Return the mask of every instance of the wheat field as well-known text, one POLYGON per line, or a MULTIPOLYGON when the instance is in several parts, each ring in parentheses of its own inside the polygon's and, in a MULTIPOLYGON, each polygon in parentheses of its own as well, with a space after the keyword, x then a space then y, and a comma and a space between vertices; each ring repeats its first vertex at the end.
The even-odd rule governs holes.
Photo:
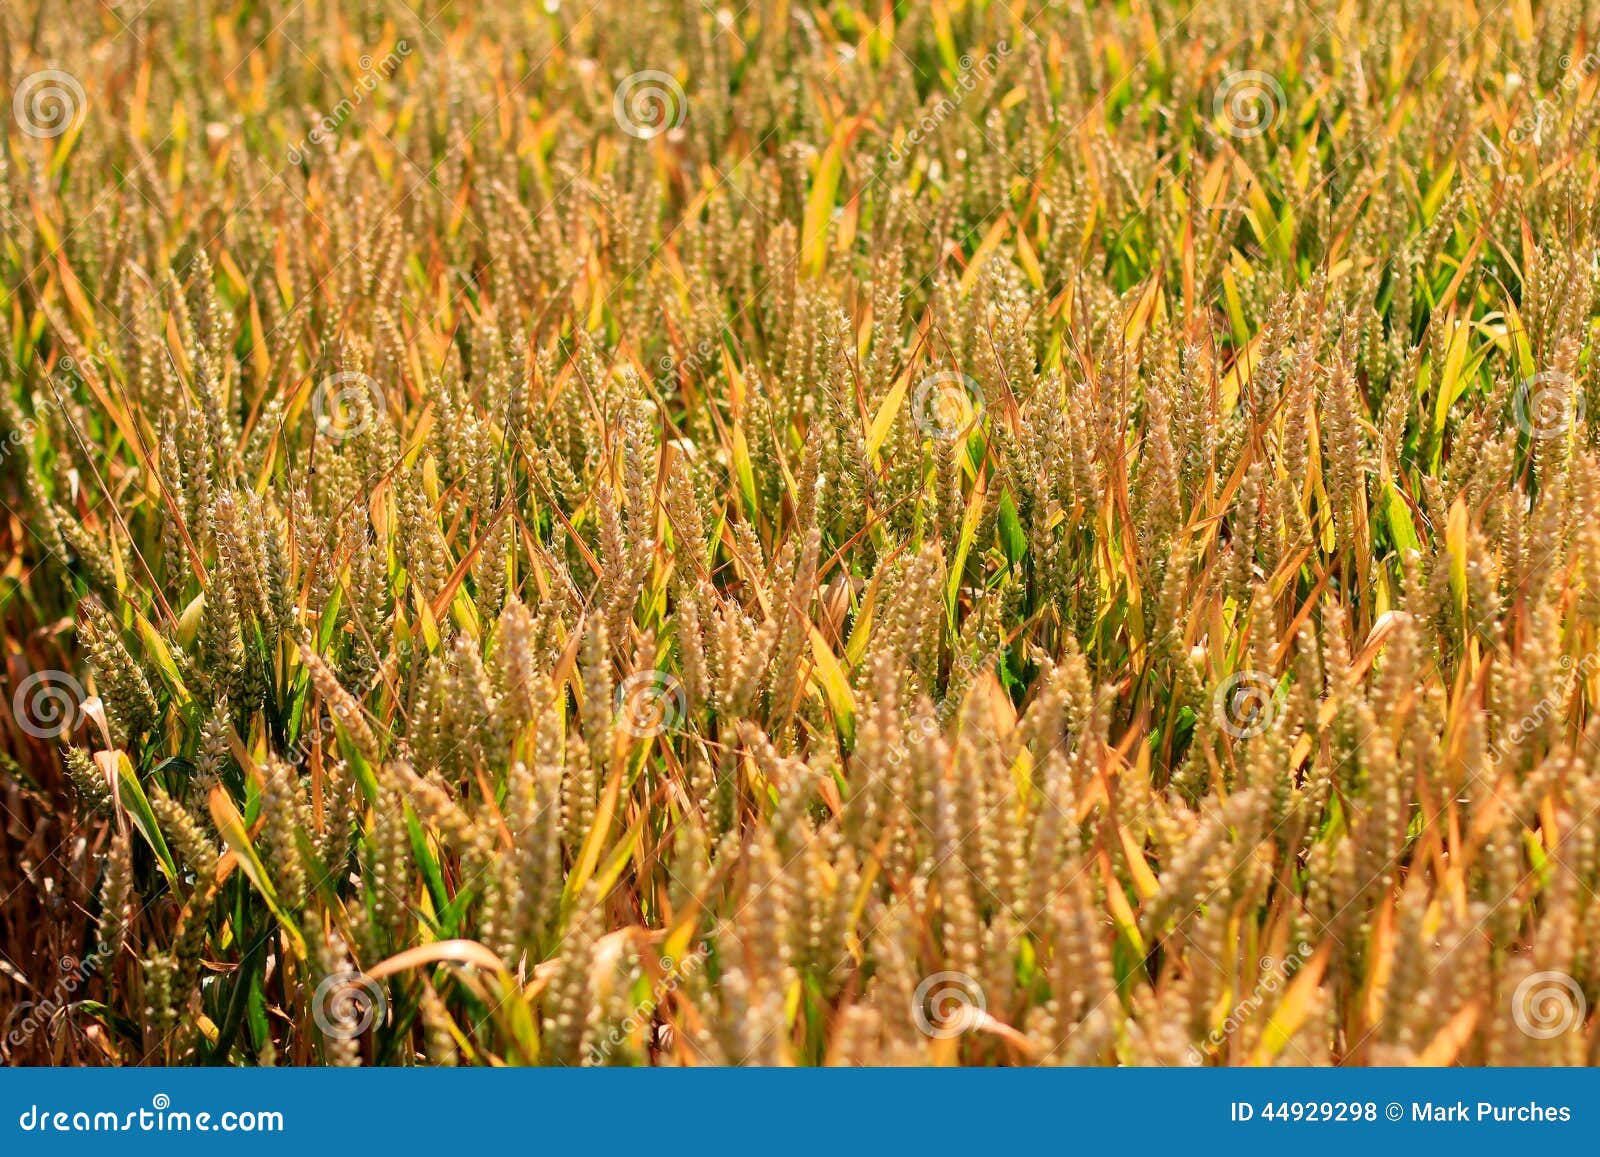
POLYGON ((1594 366, 1600 266, 1600 6, 1586 1, 1087 0, 545 0, 22 0, 0 7, 7 104, 0 150, 0 696, 0 1056, 13 1065, 1153 1065, 1588 1064, 1600 1048, 1587 1008, 1600 994, 1600 415, 1594 366))

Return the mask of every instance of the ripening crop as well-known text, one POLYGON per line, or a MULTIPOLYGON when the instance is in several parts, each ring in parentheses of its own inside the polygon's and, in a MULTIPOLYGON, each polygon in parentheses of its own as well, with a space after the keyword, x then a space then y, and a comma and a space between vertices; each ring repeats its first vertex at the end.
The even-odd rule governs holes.
POLYGON ((0 1054, 11 1063, 191 1065, 944 1065, 1587 1064, 1600 1047, 1600 632, 1600 6, 1576 2, 1152 0, 757 0, 719 5, 642 0, 146 0, 133 4, 16 0, 0 7, 0 541, 0 1054))

